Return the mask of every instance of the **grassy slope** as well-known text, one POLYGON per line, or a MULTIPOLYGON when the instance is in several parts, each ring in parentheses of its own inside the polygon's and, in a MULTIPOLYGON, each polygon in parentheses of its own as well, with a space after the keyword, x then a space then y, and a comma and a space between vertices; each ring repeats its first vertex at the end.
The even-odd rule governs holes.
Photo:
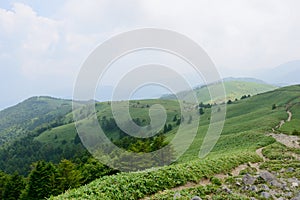
MULTIPOLYGON (((180 113, 179 107, 177 102, 172 100, 142 100, 138 101, 130 101, 130 113, 133 119, 136 118, 140 118, 141 120, 145 120, 144 124, 148 124, 150 119, 149 118, 149 110, 148 106, 154 105, 155 104, 159 104, 163 106, 166 110, 167 114, 167 123, 171 123, 175 127, 175 122, 173 120, 174 116, 180 113)), ((70 123, 65 125, 48 130, 39 135, 36 139, 41 142, 51 144, 55 146, 61 145, 62 141, 66 141, 72 143, 77 133, 76 132, 74 123, 70 123)), ((110 106, 107 102, 102 103, 97 103, 96 105, 97 115, 100 120, 104 115, 108 118, 112 117, 110 106)), ((105 132, 111 138, 117 137, 118 131, 114 132, 105 132)), ((72 118, 72 112, 65 117, 67 121, 72 118)), ((83 125, 86 123, 82 120, 83 125)))
MULTIPOLYGON (((297 85, 293 87, 280 89, 235 102, 231 105, 227 105, 227 113, 225 125, 219 142, 213 151, 224 151, 228 149, 227 146, 239 149, 241 146, 236 146, 237 142, 243 142, 242 148, 253 149, 257 148, 259 145, 259 141, 264 141, 264 137, 261 134, 269 131, 278 124, 279 121, 287 118, 286 109, 286 105, 292 100, 297 101, 297 96, 299 99, 299 90, 297 85), (273 104, 277 104, 277 109, 273 110, 271 109, 273 104)), ((130 105, 131 114, 133 118, 139 117, 140 119, 144 119, 148 122, 149 118, 147 105, 160 104, 166 108, 168 115, 167 123, 174 123, 172 120, 174 116, 179 113, 178 105, 175 101, 165 100, 145 100, 141 101, 132 101, 130 105)), ((39 141, 57 146, 62 145, 62 141, 66 141, 72 143, 76 133, 74 124, 67 124, 42 133, 39 137, 35 138, 39 141)), ((179 161, 186 161, 192 159, 197 158, 203 139, 208 127, 211 109, 205 109, 205 115, 201 116, 201 120, 197 136, 192 144, 186 153, 179 161)), ((110 105, 106 103, 97 103, 98 117, 100 118, 103 116, 111 117, 110 105)), ((294 114, 293 119, 290 123, 286 123, 283 128, 292 127, 291 130, 294 130, 300 117, 296 115, 297 105, 291 109, 294 114)), ((170 141, 177 131, 176 129, 167 134, 170 141)), ((111 132, 106 134, 112 137, 117 133, 111 132)), ((186 134, 188 138, 189 132, 186 130, 186 134)), ((69 114, 67 118, 71 117, 73 114, 69 114)), ((174 145, 180 145, 179 143, 174 145)))
MULTIPOLYGON (((234 149, 248 149, 252 150, 257 148, 263 143, 267 142, 268 139, 261 134, 271 131, 272 127, 275 127, 279 122, 281 120, 287 119, 286 106, 292 100, 299 99, 300 93, 300 86, 291 86, 293 87, 284 88, 258 95, 242 100, 232 103, 234 104, 227 105, 227 112, 225 124, 219 141, 213 150, 213 152, 226 151, 230 151, 234 149), (272 105, 274 104, 278 105, 276 109, 272 111, 272 105)), ((209 121, 208 119, 210 115, 210 110, 206 110, 199 128, 199 132, 193 143, 185 154, 179 161, 187 161, 197 157, 205 134, 207 130, 209 121)), ((298 126, 296 125, 299 130, 299 123, 298 126)), ((296 114, 294 120, 296 120, 296 114)))
POLYGON ((0 146, 5 143, 7 143, 19 138, 25 136, 27 132, 32 130, 39 126, 49 123, 53 120, 65 115, 71 111, 71 100, 65 100, 48 97, 32 97, 17 105, 6 109, 0 112, 0 146))
MULTIPOLYGON (((240 162, 237 158, 244 158, 245 154, 253 156, 255 151, 258 147, 265 146, 274 142, 275 140, 262 134, 269 131, 281 120, 287 118, 286 110, 286 106, 292 103, 296 105, 300 104, 300 86, 299 85, 279 89, 236 102, 228 106, 226 123, 222 134, 217 144, 208 157, 201 161, 197 157, 203 138, 203 134, 207 128, 209 114, 209 110, 207 109, 200 123, 199 132, 193 143, 179 161, 186 164, 176 164, 172 166, 163 167, 158 170, 151 173, 146 171, 138 173, 124 173, 111 177, 107 177, 97 180, 86 186, 77 189, 71 190, 55 199, 65 199, 75 198, 88 199, 107 198, 122 199, 124 194, 129 199, 134 199, 138 197, 142 197, 147 194, 152 194, 164 189, 184 184, 187 181, 195 181, 194 175, 199 179, 198 175, 209 174, 209 170, 219 165, 221 169, 229 164, 225 160, 230 159, 233 163, 240 162), (153 181, 157 183, 154 190, 150 190, 155 186, 151 185, 153 181), (277 105, 276 109, 272 110, 273 103, 277 105), (206 163, 210 160, 215 161, 215 163, 206 163), (198 166, 197 162, 205 164, 198 166), (186 168, 189 162, 192 166, 186 168), (201 173, 196 170, 203 169, 201 173), (225 159, 218 163, 221 158, 225 159), (138 189, 141 185, 143 189, 138 189), (167 174, 165 177, 161 174, 167 174)), ((300 120, 299 113, 295 110, 299 107, 295 106, 290 108, 294 113, 293 120, 300 120)), ((254 156, 252 160, 245 161, 254 161, 258 158, 254 156)), ((299 123, 296 129, 300 130, 299 123)), ((170 132, 170 138, 172 137, 170 132)))
MULTIPOLYGON (((290 110, 292 114, 292 118, 290 122, 285 121, 287 122, 279 129, 279 132, 282 132, 288 134, 292 134, 296 131, 300 135, 299 125, 300 123, 300 98, 299 96, 297 97, 296 95, 296 97, 292 99, 289 103, 287 107, 287 110, 290 110)), ((297 93, 297 91, 296 86, 288 88, 288 89, 290 93, 293 92, 297 93)))
MULTIPOLYGON (((229 99, 234 100, 235 98, 239 99, 244 95, 253 95, 269 91, 276 89, 276 87, 268 84, 252 82, 247 82, 238 80, 234 81, 235 80, 231 81, 225 81, 224 84, 225 89, 226 93, 226 99, 229 100, 229 99)), ((214 102, 218 102, 221 100, 219 99, 212 99, 211 101, 211 98, 209 94, 209 90, 213 90, 215 87, 215 89, 219 87, 219 84, 212 84, 208 86, 204 86, 200 88, 196 88, 194 91, 196 94, 198 98, 199 102, 209 103, 214 102)), ((191 99, 188 97, 192 95, 192 94, 193 93, 183 91, 185 92, 182 92, 178 93, 178 96, 184 96, 186 100, 187 99, 191 99)), ((162 98, 166 99, 174 99, 173 95, 164 97, 162 98)), ((223 101, 221 97, 219 97, 222 101, 223 101)))

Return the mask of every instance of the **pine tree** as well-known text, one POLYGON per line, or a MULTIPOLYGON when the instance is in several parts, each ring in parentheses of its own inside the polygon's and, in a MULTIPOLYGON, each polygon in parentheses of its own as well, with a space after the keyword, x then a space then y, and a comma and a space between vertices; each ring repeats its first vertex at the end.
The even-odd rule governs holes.
POLYGON ((199 114, 202 115, 204 114, 204 109, 201 107, 199 110, 199 114))
POLYGON ((163 133, 169 132, 168 131, 168 127, 166 123, 164 126, 163 133))
POLYGON ((108 175, 116 173, 116 170, 114 170, 104 165, 94 158, 90 157, 81 167, 80 165, 80 171, 82 175, 82 183, 85 184, 86 184, 92 181, 105 175, 108 175))
POLYGON ((173 119, 173 122, 176 122, 177 120, 177 115, 175 115, 173 119))
POLYGON ((180 125, 181 123, 181 119, 179 119, 181 118, 177 119, 176 125, 180 125))
POLYGON ((23 177, 18 174, 19 173, 14 173, 14 174, 9 176, 9 177, 4 185, 2 194, 2 198, 4 199, 11 200, 15 200, 19 199, 21 192, 24 188, 25 187, 25 183, 23 177))
POLYGON ((61 192, 60 191, 58 187, 58 175, 56 169, 56 168, 52 163, 48 163, 44 161, 39 161, 32 166, 34 167, 31 171, 28 178, 28 182, 25 189, 24 193, 22 193, 21 198, 22 199, 30 200, 37 199, 44 199, 48 197, 50 197, 50 195, 57 195, 61 192))
POLYGON ((171 124, 168 124, 167 130, 170 131, 173 129, 173 128, 171 124))
POLYGON ((0 199, 2 199, 2 197, 5 187, 5 185, 9 178, 9 175, 1 171, 0 172, 0 199))
POLYGON ((80 171, 77 170, 75 164, 68 160, 64 159, 58 165, 59 186, 60 191, 64 191, 71 188, 79 187, 81 183, 81 179, 82 179, 80 171))

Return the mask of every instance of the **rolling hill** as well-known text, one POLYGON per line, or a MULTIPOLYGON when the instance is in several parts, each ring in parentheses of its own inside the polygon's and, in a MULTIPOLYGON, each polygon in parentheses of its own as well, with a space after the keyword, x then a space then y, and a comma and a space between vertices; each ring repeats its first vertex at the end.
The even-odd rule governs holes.
MULTIPOLYGON (((253 95, 273 90, 277 88, 275 86, 265 83, 262 81, 256 79, 246 78, 227 78, 223 80, 226 96, 226 101, 228 100, 232 100, 239 99, 244 95, 253 95)), ((220 103, 225 100, 221 97, 221 96, 216 99, 211 99, 209 92, 210 88, 212 90, 218 88, 220 84, 221 83, 214 83, 212 84, 205 85, 194 89, 193 93, 195 93, 197 97, 199 102, 210 103, 220 103)), ((180 100, 181 99, 187 99, 187 101, 192 98, 192 94, 190 91, 182 91, 177 94, 180 100)), ((166 95, 161 98, 164 99, 176 99, 175 95, 166 95)))
MULTIPOLYGON (((37 148, 43 152, 38 154, 39 156, 34 159, 34 151, 25 156, 17 149, 14 148, 15 144, 6 143, 7 149, 0 152, 7 157, 10 155, 19 160, 26 160, 27 156, 29 161, 23 164, 28 170, 30 163, 43 158, 50 161, 58 162, 63 157, 68 158, 72 158, 72 152, 75 148, 79 144, 74 144, 77 135, 73 119, 73 115, 70 111, 70 101, 44 97, 39 99, 35 98, 30 99, 21 104, 11 108, 14 114, 17 110, 23 111, 19 107, 26 107, 26 104, 32 104, 30 108, 34 107, 37 105, 49 106, 50 105, 55 108, 65 108, 61 109, 42 108, 43 112, 40 116, 31 109, 29 109, 27 116, 32 112, 36 114, 35 117, 36 125, 29 129, 28 124, 33 124, 31 120, 26 121, 23 126, 28 128, 23 133, 24 136, 34 129, 39 131, 27 137, 30 142, 27 146, 28 150, 37 148), (48 110, 52 110, 46 114, 48 110), (52 122, 58 121, 56 124, 52 122), (52 155, 50 157, 45 155, 52 155)), ((289 98, 297 98, 298 92, 288 92, 289 88, 276 89, 277 90, 237 101, 227 106, 227 115, 222 135, 230 141, 236 136, 230 136, 236 134, 242 134, 242 136, 248 138, 247 134, 243 135, 242 133, 249 131, 262 132, 270 131, 270 127, 275 127, 276 123, 286 117, 284 105, 289 98), (273 104, 278 104, 277 108, 275 113, 271 108, 273 104), (279 93, 286 94, 284 95, 278 95, 279 93)), ((158 104, 162 105, 167 110, 167 120, 166 124, 171 124, 174 128, 165 134, 170 142, 177 130, 177 122, 173 121, 174 117, 180 118, 180 111, 178 103, 172 100, 157 99, 159 100, 139 100, 131 101, 130 106, 131 115, 133 119, 139 118, 143 126, 149 124, 149 117, 148 113, 150 105, 158 104)), ((202 142, 209 125, 211 109, 206 107, 205 112, 200 121, 199 132, 191 146, 179 160, 181 162, 190 160, 198 157, 198 153, 202 142)), ((99 122, 104 116, 108 119, 113 118, 108 102, 96 103, 97 114, 99 122)), ((4 159, 1 165, 1 170, 12 172, 17 170, 13 162, 6 162, 4 159)), ((109 130, 105 132, 110 139, 115 140, 119 139, 119 129, 109 130)), ((297 119, 293 119, 290 123, 297 127, 297 119)), ((280 129, 289 129, 291 133, 293 128, 287 128, 287 124, 280 129)), ((193 113, 198 113, 198 111, 194 106, 190 106, 194 109, 193 113)), ((19 173, 26 174, 26 170, 23 170, 19 173)), ((173 144, 179 146, 185 143, 183 143, 173 144)), ((15 139, 21 136, 17 134, 14 138, 15 139)), ((236 85, 237 84, 230 81, 228 83, 236 85)), ((189 134, 190 130, 186 130, 186 134, 189 134)), ((248 144, 255 146, 255 142, 248 144)), ((297 109, 294 106, 293 110, 297 109)), ((35 151, 40 152, 36 149, 35 151)))
MULTIPOLYGON (((61 199, 77 198, 82 199, 118 199, 122 197, 130 199, 142 198, 146 195, 158 193, 159 191, 183 185, 190 181, 197 181, 205 177, 209 177, 217 173, 229 173, 231 169, 243 163, 261 161, 255 152, 259 148, 274 144, 275 140, 264 133, 273 132, 283 132, 287 134, 297 134, 300 129, 299 125, 300 117, 299 109, 300 103, 300 85, 295 85, 274 90, 244 98, 227 104, 226 119, 220 138, 208 156, 203 159, 197 158, 209 126, 212 112, 217 112, 222 106, 218 104, 212 107, 203 107, 204 113, 201 114, 198 132, 192 143, 182 156, 170 166, 161 167, 136 173, 122 173, 111 176, 106 176, 87 185, 70 191, 56 198, 61 199), (287 109, 292 113, 292 120, 288 121, 287 109), (279 121, 286 120, 282 126, 278 127, 279 121), (160 184, 155 186, 153 176, 160 184), (115 185, 111 189, 109 185, 115 185), (132 183, 128 186, 128 181, 132 183), (138 189, 142 185, 142 189, 138 189)), ((77 135, 70 108, 71 101, 45 97, 34 97, 10 109, 14 114, 19 109, 26 113, 31 120, 21 121, 26 130, 20 135, 15 136, 0 149, 1 162, 0 166, 3 171, 11 173, 17 171, 22 174, 26 175, 30 168, 30 164, 39 160, 51 161, 57 163, 64 159, 81 159, 89 153, 83 148, 77 135), (37 111, 32 108, 38 107, 37 111)), ((134 100, 129 102, 130 113, 135 122, 143 126, 149 124, 149 109, 152 105, 159 104, 163 106, 168 114, 166 124, 170 124, 172 128, 166 131, 161 131, 168 141, 172 141, 176 134, 180 123, 196 123, 192 120, 178 121, 181 117, 178 101, 162 99, 134 100)), ((110 104, 106 102, 96 102, 96 109, 98 120, 102 126, 113 119, 110 104)), ((121 132, 113 126, 108 126, 106 134, 112 141, 119 141, 121 132)), ((74 112, 81 116, 81 123, 85 126, 89 126, 87 119, 91 116, 84 110, 78 110, 74 112)), ((199 107, 194 105, 188 105, 189 111, 192 116, 199 115, 199 107)), ((188 142, 183 139, 175 141, 172 145, 180 148, 188 142)), ((188 138, 192 130, 186 129, 182 132, 182 138, 188 138)), ((6 111, 7 116, 15 116, 6 111)))
MULTIPOLYGON (((77 189, 70 190, 63 194, 51 199, 141 199, 148 195, 154 196, 154 199, 169 199, 175 195, 174 189, 177 191, 188 192, 181 197, 184 199, 190 199, 192 194, 200 194, 203 199, 209 199, 213 193, 216 199, 248 199, 248 197, 243 195, 239 196, 223 190, 220 186, 222 184, 219 179, 211 176, 219 173, 223 174, 230 173, 230 170, 244 163, 251 163, 263 162, 256 153, 257 149, 265 148, 264 155, 268 157, 270 161, 263 163, 261 166, 271 170, 281 170, 277 167, 299 166, 300 162, 283 152, 289 151, 296 155, 300 153, 299 151, 281 146, 276 143, 274 139, 266 134, 273 131, 288 130, 300 130, 300 125, 297 123, 299 119, 300 91, 300 85, 295 85, 260 94, 228 104, 227 114, 224 128, 221 136, 210 154, 205 159, 199 159, 198 154, 201 147, 204 136, 209 124, 211 108, 206 108, 199 126, 199 130, 197 135, 190 147, 180 159, 174 165, 132 173, 121 173, 116 175, 103 177, 77 189), (209 178, 213 184, 206 186, 197 186, 198 181, 209 178), (288 117, 287 110, 292 112, 292 120, 288 121, 288 117), (277 126, 281 120, 286 121, 283 127, 277 126), (198 190, 194 187, 192 183, 196 184, 198 190), (173 196, 167 196, 168 193, 173 196)), ((176 131, 174 130, 167 133, 170 140, 176 131)), ((260 198, 260 193, 250 193, 248 194, 260 198)), ((233 179, 232 175, 229 175, 228 181, 233 179)), ((250 166, 246 170, 254 170, 250 166)), ((298 168, 294 174, 300 173, 298 168)), ((294 132, 287 131, 289 135, 294 132)))
POLYGON ((57 127, 60 123, 60 119, 66 115, 67 113, 71 112, 71 107, 72 101, 68 100, 65 100, 49 97, 40 96, 42 97, 33 97, 26 100, 16 105, 1 111, 0 112, 0 147, 21 137, 24 137, 29 134, 29 132, 34 130, 35 128, 43 126, 47 126, 51 123, 57 123, 57 127))

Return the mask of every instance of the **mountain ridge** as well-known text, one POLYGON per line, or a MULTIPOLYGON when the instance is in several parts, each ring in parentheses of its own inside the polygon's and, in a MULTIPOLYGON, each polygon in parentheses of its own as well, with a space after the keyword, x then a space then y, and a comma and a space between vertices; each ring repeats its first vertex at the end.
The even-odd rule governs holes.
MULTIPOLYGON (((199 86, 194 88, 193 91, 198 99, 199 102, 209 103, 213 104, 214 103, 219 103, 230 100, 240 99, 244 95, 254 95, 265 92, 273 90, 277 88, 275 85, 268 84, 261 80, 253 78, 237 78, 229 77, 219 81, 205 85, 199 86), (212 90, 221 87, 223 83, 225 91, 226 97, 225 101, 220 95, 219 99, 211 99, 209 90, 212 90)), ((192 99, 193 92, 189 91, 183 91, 176 94, 181 99, 192 99)), ((164 99, 176 99, 177 97, 173 94, 169 95, 165 95, 160 98, 164 99)))

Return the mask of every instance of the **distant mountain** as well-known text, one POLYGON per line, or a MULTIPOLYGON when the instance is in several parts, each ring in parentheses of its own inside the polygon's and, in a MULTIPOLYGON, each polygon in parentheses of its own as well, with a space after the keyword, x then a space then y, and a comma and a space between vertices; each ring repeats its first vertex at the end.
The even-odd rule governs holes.
MULTIPOLYGON (((156 85, 152 84, 154 85, 148 85, 140 88, 136 91, 134 92, 130 98, 130 100, 147 99, 157 99, 164 94, 168 93, 168 90, 160 86, 156 85)), ((107 85, 105 86, 101 86, 97 89, 96 94, 96 99, 101 102, 106 101, 111 101, 112 99, 114 88, 114 86, 107 85)), ((118 99, 113 99, 116 101, 123 100, 125 99, 116 98, 118 99)), ((131 93, 133 91, 128 90, 127 93, 131 93)))
POLYGON ((224 82, 238 81, 245 82, 249 82, 262 84, 266 84, 266 82, 260 79, 253 78, 247 77, 237 77, 239 78, 231 77, 226 77, 228 78, 224 78, 223 81, 224 82))
POLYGON ((27 135, 31 131, 38 127, 43 125, 47 126, 51 122, 57 121, 71 111, 72 107, 72 100, 66 100, 49 97, 42 96, 40 97, 33 97, 26 100, 14 106, 8 108, 4 110, 0 111, 0 147, 5 143, 11 142, 14 140, 27 135))
POLYGON ((259 74, 256 76, 266 81, 267 83, 274 84, 280 86, 292 85, 300 83, 300 60, 294 60, 296 61, 291 61, 280 65, 275 68, 263 71, 259 74))
MULTIPOLYGON (((235 78, 229 77, 231 78, 227 78, 223 79, 223 83, 225 88, 226 96, 226 101, 230 99, 230 100, 239 99, 244 95, 253 95, 273 90, 277 88, 276 86, 268 84, 261 80, 252 78, 235 78)), ((220 96, 216 98, 218 99, 211 99, 209 92, 210 88, 211 90, 218 87, 221 82, 216 82, 218 83, 214 83, 197 87, 193 91, 193 93, 190 91, 184 91, 180 92, 177 94, 180 99, 191 99, 193 94, 194 93, 195 93, 197 97, 199 102, 210 103, 219 103, 225 100, 220 96)), ((160 98, 164 99, 174 99, 177 97, 174 95, 165 95, 160 98)))

